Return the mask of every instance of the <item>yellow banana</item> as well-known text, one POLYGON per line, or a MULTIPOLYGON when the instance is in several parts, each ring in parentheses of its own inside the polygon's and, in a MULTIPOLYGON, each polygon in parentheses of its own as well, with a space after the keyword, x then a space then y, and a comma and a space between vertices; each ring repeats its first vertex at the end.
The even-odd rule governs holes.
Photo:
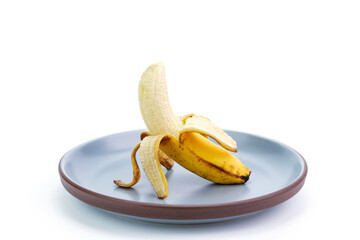
POLYGON ((162 199, 168 197, 168 186, 166 178, 161 165, 169 169, 174 165, 172 159, 183 167, 199 176, 216 183, 223 184, 239 184, 244 183, 249 179, 250 171, 243 163, 228 151, 236 152, 237 149, 236 142, 220 128, 215 125, 207 118, 190 114, 180 117, 176 116, 173 112, 169 102, 165 77, 165 69, 163 63, 155 63, 148 68, 142 75, 139 86, 139 101, 141 113, 149 132, 143 132, 141 135, 141 143, 135 147, 132 153, 133 179, 131 183, 125 183, 119 180, 115 180, 114 183, 121 187, 130 187, 137 183, 140 177, 140 171, 136 161, 136 152, 139 148, 139 154, 142 167, 148 179, 152 185, 158 197, 162 199), (208 137, 212 137, 220 146, 209 140, 208 137))

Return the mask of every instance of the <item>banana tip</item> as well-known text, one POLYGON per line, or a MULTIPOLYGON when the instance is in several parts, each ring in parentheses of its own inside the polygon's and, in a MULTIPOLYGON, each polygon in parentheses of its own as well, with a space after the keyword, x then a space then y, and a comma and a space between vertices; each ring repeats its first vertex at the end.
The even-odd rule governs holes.
POLYGON ((113 180, 114 184, 118 185, 119 187, 122 182, 121 180, 113 180))
POLYGON ((244 183, 246 183, 249 179, 251 172, 251 170, 248 175, 240 176, 240 178, 244 180, 244 183))

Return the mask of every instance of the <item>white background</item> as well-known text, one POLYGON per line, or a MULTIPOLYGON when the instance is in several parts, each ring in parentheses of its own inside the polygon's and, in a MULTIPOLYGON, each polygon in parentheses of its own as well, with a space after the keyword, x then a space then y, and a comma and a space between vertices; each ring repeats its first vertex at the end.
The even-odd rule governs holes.
POLYGON ((1 180, 1 239, 8 239, 193 239, 298 239, 335 237, 343 239, 359 239, 359 206, 360 140, 359 88, 360 72, 360 1, 195 1, 73 1, 14 1, 0 2, 0 28, 1 180), (62 155, 74 146, 94 138, 122 131, 144 128, 137 101, 138 80, 146 67, 156 61, 163 61, 166 67, 170 99, 174 109, 178 115, 192 112, 208 117, 224 128, 257 134, 284 142, 299 151, 307 161, 309 169, 307 180, 302 190, 288 201, 261 214, 248 218, 217 224, 189 226, 170 226, 127 221, 82 203, 66 192, 60 183, 57 166, 62 155))

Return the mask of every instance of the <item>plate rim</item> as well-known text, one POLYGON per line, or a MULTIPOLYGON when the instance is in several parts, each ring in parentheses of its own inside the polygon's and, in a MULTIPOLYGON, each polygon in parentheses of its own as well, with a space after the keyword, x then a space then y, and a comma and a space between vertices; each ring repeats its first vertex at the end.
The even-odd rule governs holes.
POLYGON ((88 189, 76 183, 70 179, 62 168, 62 163, 65 156, 80 147, 96 140, 118 134, 127 134, 142 131, 142 129, 128 131, 115 133, 96 138, 82 143, 66 152, 61 158, 59 162, 58 167, 61 183, 68 192, 80 200, 86 203, 99 208, 113 212, 142 218, 157 219, 184 220, 211 219, 238 216, 263 210, 279 204, 293 197, 304 185, 308 170, 307 164, 303 156, 294 149, 287 145, 276 140, 261 136, 244 132, 226 129, 225 131, 243 134, 261 138, 281 145, 294 151, 300 158, 303 163, 301 174, 290 184, 276 191, 256 197, 248 199, 222 203, 202 204, 167 204, 159 203, 139 202, 117 198, 102 194, 88 189))

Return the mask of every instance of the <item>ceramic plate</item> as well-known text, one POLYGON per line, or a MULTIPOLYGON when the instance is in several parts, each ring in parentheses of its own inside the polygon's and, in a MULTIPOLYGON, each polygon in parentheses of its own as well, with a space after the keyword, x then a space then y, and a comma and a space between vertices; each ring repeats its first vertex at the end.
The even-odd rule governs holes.
POLYGON ((67 191, 77 198, 88 204, 113 212, 132 219, 162 223, 174 223, 185 224, 213 222, 227 220, 254 213, 276 205, 287 200, 296 194, 303 186, 307 172, 307 165, 301 155, 291 148, 279 142, 247 133, 232 131, 226 131, 238 144, 238 152, 234 154, 252 171, 249 181, 241 185, 218 185, 201 178, 186 170, 176 163, 172 169, 166 172, 169 188, 169 197, 163 200, 158 199, 144 173, 138 183, 130 189, 119 188, 113 183, 113 179, 120 179, 124 181, 132 181, 132 170, 130 156, 132 149, 139 141, 141 130, 113 134, 93 140, 76 147, 65 154, 59 164, 59 170, 62 183, 67 191))

